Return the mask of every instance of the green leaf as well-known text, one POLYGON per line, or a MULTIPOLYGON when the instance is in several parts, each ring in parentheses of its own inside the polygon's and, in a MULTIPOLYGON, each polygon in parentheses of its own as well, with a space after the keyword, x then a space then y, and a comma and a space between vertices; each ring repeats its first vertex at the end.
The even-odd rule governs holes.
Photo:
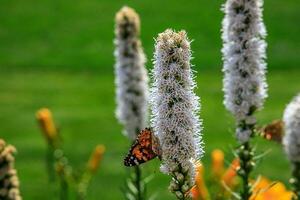
POLYGON ((127 186, 130 191, 134 194, 136 194, 134 195, 138 194, 138 191, 136 187, 132 182, 133 181, 129 180, 127 182, 127 186))
POLYGON ((155 175, 153 174, 152 174, 148 176, 143 179, 144 183, 147 184, 152 180, 153 180, 153 179, 155 175))
POLYGON ((129 200, 136 200, 136 198, 133 194, 129 193, 126 193, 125 196, 126 199, 129 200))

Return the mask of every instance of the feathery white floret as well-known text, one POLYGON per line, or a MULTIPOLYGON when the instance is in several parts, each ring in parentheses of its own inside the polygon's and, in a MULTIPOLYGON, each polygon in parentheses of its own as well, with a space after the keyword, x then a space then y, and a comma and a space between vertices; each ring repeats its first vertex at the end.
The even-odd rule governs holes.
POLYGON ((155 132, 159 139, 162 151, 162 171, 173 176, 174 185, 178 184, 178 179, 184 178, 185 183, 190 186, 193 184, 194 164, 191 160, 198 160, 203 154, 202 140, 200 132, 201 130, 201 122, 198 115, 199 109, 199 99, 193 91, 196 85, 193 78, 190 61, 191 57, 190 43, 184 30, 177 33, 169 29, 158 35, 156 42, 155 48, 153 76, 154 81, 151 90, 151 100, 153 117, 151 121, 155 132))
POLYGON ((147 119, 148 78, 145 67, 145 63, 146 61, 139 37, 140 31, 140 23, 138 14, 132 9, 128 7, 124 7, 116 14, 115 36, 116 34, 115 42, 116 48, 115 53, 116 63, 115 67, 116 97, 117 104, 116 115, 120 123, 124 125, 125 133, 131 140, 135 139, 138 132, 146 127, 147 119))
MULTIPOLYGON (((223 90, 225 94, 224 104, 229 111, 232 112, 236 119, 238 124, 242 122, 247 125, 255 124, 255 119, 252 115, 254 111, 261 109, 263 106, 264 100, 267 96, 267 87, 265 75, 266 69, 266 65, 265 60, 266 56, 265 52, 266 46, 264 39, 266 35, 266 31, 262 19, 262 10, 263 0, 228 0, 224 6, 225 17, 223 21, 222 37, 223 41, 223 49, 222 49, 224 65, 223 70, 224 74, 223 85, 223 90)), ((246 142, 249 138, 251 134, 247 129, 239 128, 236 133, 239 141, 246 142)))
POLYGON ((19 189, 20 185, 19 179, 17 173, 15 169, 15 160, 14 155, 16 151, 15 147, 11 145, 7 145, 4 140, 0 139, 0 199, 13 200, 22 200, 19 189))
POLYGON ((285 135, 283 141, 286 153, 289 159, 293 162, 300 162, 300 94, 294 98, 290 104, 286 107, 283 118, 285 126, 285 135))

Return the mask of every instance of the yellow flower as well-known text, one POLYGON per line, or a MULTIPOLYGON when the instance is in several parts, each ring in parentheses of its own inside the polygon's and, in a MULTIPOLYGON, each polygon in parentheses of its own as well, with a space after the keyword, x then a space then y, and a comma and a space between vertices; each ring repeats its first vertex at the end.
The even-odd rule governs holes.
POLYGON ((221 177, 224 172, 224 154, 221 150, 217 149, 216 149, 211 153, 212 161, 212 173, 214 177, 216 180, 220 180, 221 177))
MULTIPOLYGON (((225 188, 220 185, 213 188, 214 194, 212 194, 212 198, 230 199, 231 195, 228 189, 234 191, 238 183, 237 172, 240 166, 240 163, 238 159, 234 159, 231 164, 229 168, 224 172, 224 153, 220 150, 216 149, 211 153, 212 159, 212 173, 216 181, 221 182, 227 187, 225 188)), ((255 188, 253 189, 253 193, 249 200, 291 200, 293 196, 293 192, 287 190, 284 184, 280 182, 272 182, 263 176, 258 183, 255 183, 255 188)), ((204 172, 204 168, 202 164, 197 162, 196 167, 196 172, 195 179, 196 185, 191 189, 191 193, 193 200, 209 200, 210 196, 207 188, 205 184, 203 176, 204 172)), ((251 183, 254 184, 254 181, 251 183)))
POLYGON ((204 172, 204 168, 202 164, 199 162, 197 162, 196 165, 196 169, 195 180, 196 184, 191 190, 191 192, 193 200, 208 200, 209 198, 209 193, 207 188, 205 184, 205 181, 203 176, 204 172))
POLYGON ((53 145, 57 139, 57 128, 56 128, 52 118, 52 115, 50 110, 46 108, 43 108, 37 111, 39 112, 36 113, 36 117, 43 132, 48 142, 53 145))
POLYGON ((250 198, 250 200, 288 200, 292 199, 293 192, 287 190, 283 183, 279 182, 277 182, 274 184, 264 177, 262 177, 256 186, 253 191, 253 195, 250 198))
POLYGON ((231 164, 229 168, 226 171, 222 177, 222 182, 227 186, 230 188, 233 188, 235 186, 236 182, 237 171, 240 166, 239 160, 238 159, 234 159, 231 164))
POLYGON ((101 160, 102 160, 103 155, 105 151, 105 146, 101 145, 97 145, 95 149, 91 155, 90 159, 89 159, 87 167, 88 169, 91 173, 95 173, 97 170, 101 160))

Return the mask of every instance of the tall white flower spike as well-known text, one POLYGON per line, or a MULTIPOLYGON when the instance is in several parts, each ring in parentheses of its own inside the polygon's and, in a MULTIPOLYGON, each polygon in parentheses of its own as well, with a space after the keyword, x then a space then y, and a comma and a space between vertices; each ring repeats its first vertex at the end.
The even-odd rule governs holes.
POLYGON ((236 118, 238 126, 236 133, 237 139, 242 143, 247 142, 252 134, 248 127, 253 126, 256 122, 253 113, 263 107, 264 100, 267 96, 267 87, 265 75, 266 69, 266 65, 265 60, 266 56, 265 52, 266 46, 264 39, 266 35, 266 31, 262 19, 262 10, 263 0, 227 0, 227 1, 223 9, 225 13, 225 17, 223 21, 222 37, 223 41, 223 49, 222 49, 224 65, 223 70, 224 74, 223 85, 224 85, 223 90, 225 94, 224 103, 226 107, 236 118))
POLYGON ((120 123, 124 125, 125 133, 131 140, 134 140, 139 132, 146 127, 147 121, 147 113, 148 109, 147 105, 148 95, 148 79, 147 72, 145 68, 145 63, 146 61, 139 37, 140 31, 140 22, 138 14, 131 8, 127 7, 123 7, 116 15, 115 36, 116 34, 115 43, 116 49, 114 54, 116 59, 115 72, 116 80, 115 78, 116 88, 116 98, 117 104, 116 115, 120 123))
POLYGON ((293 199, 300 199, 300 94, 297 95, 288 105, 285 110, 284 113, 283 119, 285 127, 285 135, 283 139, 283 142, 286 153, 292 165, 292 177, 290 180, 290 182, 293 186, 294 195, 293 199))
POLYGON ((295 162, 299 162, 300 164, 300 94, 294 98, 288 105, 285 110, 283 118, 285 126, 285 135, 283 141, 286 153, 290 161, 295 162))
POLYGON ((181 31, 177 33, 169 29, 158 35, 156 42, 155 48, 153 76, 153 84, 151 90, 151 101, 153 116, 151 121, 154 131, 160 142, 162 153, 162 166, 161 168, 164 173, 170 174, 173 178, 169 189, 180 199, 184 197, 186 193, 194 183, 194 161, 199 159, 203 153, 203 147, 201 135, 201 121, 198 114, 199 110, 199 99, 193 91, 196 86, 192 72, 190 63, 191 57, 190 42, 187 37, 185 31, 181 31))

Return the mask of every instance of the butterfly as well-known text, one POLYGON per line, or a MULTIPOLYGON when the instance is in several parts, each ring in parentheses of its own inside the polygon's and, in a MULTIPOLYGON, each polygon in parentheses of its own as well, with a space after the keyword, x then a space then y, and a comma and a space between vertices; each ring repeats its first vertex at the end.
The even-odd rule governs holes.
POLYGON ((263 137, 268 140, 277 141, 275 142, 281 143, 284 135, 284 124, 282 120, 276 120, 271 123, 267 125, 262 128, 261 133, 262 137, 263 137))
POLYGON ((131 147, 128 154, 127 155, 124 160, 124 165, 129 167, 131 166, 135 166, 144 163, 157 157, 161 160, 161 152, 158 138, 154 135, 154 132, 149 128, 147 128, 143 130, 138 134, 137 138, 131 147))

